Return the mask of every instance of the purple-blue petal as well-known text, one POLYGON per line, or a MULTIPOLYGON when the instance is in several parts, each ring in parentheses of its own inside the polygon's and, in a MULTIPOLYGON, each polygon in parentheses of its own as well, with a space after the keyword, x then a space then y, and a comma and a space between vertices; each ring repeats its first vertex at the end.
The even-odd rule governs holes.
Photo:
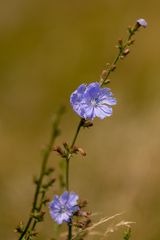
POLYGON ((100 84, 97 82, 93 82, 95 83, 90 83, 88 86, 84 84, 80 85, 80 87, 72 93, 70 100, 72 106, 75 112, 81 117, 85 119, 89 119, 93 120, 95 117, 99 117, 101 119, 108 117, 112 115, 112 110, 110 106, 114 105, 116 104, 116 100, 112 95, 112 93, 109 88, 102 88, 100 84))
POLYGON ((102 105, 106 104, 109 105, 115 105, 117 102, 115 98, 111 97, 102 97, 101 102, 102 105))
POLYGON ((69 192, 65 191, 59 198, 59 199, 61 203, 62 204, 66 204, 69 198, 69 192))
POLYGON ((61 224, 64 222, 69 222, 71 219, 74 213, 79 210, 77 203, 78 198, 79 198, 77 194, 73 192, 69 192, 65 191, 61 196, 56 195, 53 200, 53 201, 49 203, 49 208, 51 217, 59 224, 61 224))
POLYGON ((69 196, 68 201, 70 205, 76 205, 79 198, 79 197, 76 193, 72 192, 70 192, 69 196))
POLYGON ((101 119, 105 119, 103 118, 108 117, 112 115, 112 108, 105 105, 102 105, 100 106, 95 109, 96 115, 98 117, 101 119))

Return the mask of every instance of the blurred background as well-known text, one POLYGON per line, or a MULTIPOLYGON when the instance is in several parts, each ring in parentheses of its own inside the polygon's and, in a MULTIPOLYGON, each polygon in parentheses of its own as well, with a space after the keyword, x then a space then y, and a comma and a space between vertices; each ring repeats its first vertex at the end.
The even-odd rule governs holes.
MULTIPOLYGON (((127 36, 127 26, 135 24, 136 20, 140 18, 147 19, 148 27, 139 31, 135 37, 136 41, 128 57, 119 63, 116 71, 112 74, 110 87, 118 101, 112 117, 104 120, 95 120, 93 129, 81 131, 77 144, 84 148, 87 153, 86 158, 76 157, 71 164, 71 189, 77 192, 81 197, 89 201, 88 209, 99 214, 99 218, 112 215, 120 212, 124 212, 122 219, 137 222, 133 227, 133 239, 160 240, 159 228, 160 224, 160 164, 159 160, 160 152, 160 110, 159 106, 160 96, 159 92, 160 84, 159 62, 160 18, 159 12, 160 4, 158 0, 149 2, 136 0, 131 2, 126 0, 58 1, 5 0, 0 2, 0 150, 0 192, 0 235, 3 240, 17 239, 14 229, 21 220, 26 221, 30 210, 34 192, 33 176, 39 173, 41 161, 41 149, 47 143, 50 132, 52 114, 57 110, 60 104, 66 104, 67 110, 61 125, 62 133, 61 137, 57 140, 57 144, 61 144, 65 140, 70 142, 79 119, 69 105, 70 94, 82 83, 87 83, 97 81, 103 68, 107 62, 112 62, 117 52, 115 46, 119 38, 127 36)), ((39 224, 40 234, 39 239, 50 239, 53 235, 53 224, 47 212, 45 224, 39 224)), ((59 159, 54 152, 50 160, 50 165, 57 166, 59 159)), ((110 234, 109 239, 122 239, 122 232, 110 234)))

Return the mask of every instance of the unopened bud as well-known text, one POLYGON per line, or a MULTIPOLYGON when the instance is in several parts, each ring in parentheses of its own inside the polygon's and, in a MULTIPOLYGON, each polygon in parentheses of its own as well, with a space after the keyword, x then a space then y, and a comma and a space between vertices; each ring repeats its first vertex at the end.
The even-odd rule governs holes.
POLYGON ((79 203, 79 207, 82 208, 86 207, 88 203, 88 201, 86 200, 81 200, 79 203))
POLYGON ((78 152, 83 156, 86 156, 86 152, 81 148, 78 148, 78 152))
POLYGON ((145 28, 146 28, 148 24, 147 23, 145 19, 141 18, 142 19, 138 19, 136 23, 140 26, 144 27, 145 28))
POLYGON ((116 69, 116 65, 114 63, 111 67, 111 71, 114 71, 116 69))
POLYGON ((117 48, 122 49, 123 45, 123 41, 124 40, 120 39, 118 41, 118 46, 116 46, 117 48))
POLYGON ((71 155, 73 152, 73 154, 77 154, 78 150, 78 147, 74 145, 70 151, 71 155))
POLYGON ((101 77, 104 81, 106 79, 107 75, 107 70, 103 70, 101 74, 101 77))
POLYGON ((19 233, 23 233, 24 227, 24 225, 22 221, 21 221, 17 227, 16 226, 15 232, 19 233))
POLYGON ((33 213, 33 217, 39 222, 43 221, 43 218, 45 213, 46 212, 42 211, 39 213, 33 213))
POLYGON ((64 152, 60 146, 55 146, 53 149, 53 151, 55 151, 61 155, 62 157, 64 154, 64 152))
POLYGON ((51 174, 53 171, 54 173, 54 168, 50 168, 52 167, 48 168, 45 172, 45 176, 46 174, 47 176, 51 174))
POLYGON ((106 84, 110 83, 110 80, 108 79, 107 78, 104 82, 104 84, 106 84))
POLYGON ((46 205, 49 201, 50 203, 50 199, 49 198, 45 198, 47 199, 43 200, 43 204, 46 205))
POLYGON ((129 48, 125 49, 123 52, 123 56, 125 56, 129 54, 130 50, 129 48))
POLYGON ((34 231, 33 230, 31 234, 34 238, 35 237, 38 235, 38 232, 34 231))
POLYGON ((91 214, 91 212, 84 211, 80 211, 80 216, 82 216, 88 218, 91 214))
POLYGON ((129 40, 127 44, 129 45, 127 46, 133 45, 135 41, 135 39, 131 39, 133 40, 129 40))
POLYGON ((130 27, 129 25, 128 30, 131 35, 133 32, 133 30, 131 26, 130 27))
POLYGON ((43 191, 45 190, 43 189, 48 189, 51 185, 52 187, 52 185, 56 180, 56 178, 54 178, 50 179, 46 184, 43 184, 42 192, 43 191))
POLYGON ((33 181, 36 185, 37 184, 39 183, 39 179, 35 176, 33 177, 33 181))
POLYGON ((88 128, 93 126, 93 122, 90 121, 86 121, 83 126, 84 127, 88 128))
POLYGON ((119 45, 122 45, 123 44, 123 40, 121 39, 118 40, 119 45))
POLYGON ((110 67, 110 63, 106 63, 106 68, 110 67))
POLYGON ((63 142, 63 145, 66 150, 69 151, 69 144, 68 146, 67 142, 63 142))

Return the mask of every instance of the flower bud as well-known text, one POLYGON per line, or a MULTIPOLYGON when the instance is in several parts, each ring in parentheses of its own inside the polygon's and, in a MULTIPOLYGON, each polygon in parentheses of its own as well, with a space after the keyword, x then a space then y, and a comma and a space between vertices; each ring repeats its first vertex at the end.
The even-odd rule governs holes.
POLYGON ((107 75, 107 70, 103 70, 101 74, 101 77, 104 81, 106 79, 107 75))
POLYGON ((64 156, 64 152, 60 146, 55 146, 53 149, 53 151, 55 151, 61 155, 63 157, 64 156))
POLYGON ((129 40, 127 44, 129 45, 127 46, 133 45, 135 41, 134 39, 130 40, 129 40))
POLYGON ((125 56, 129 54, 130 50, 129 48, 125 49, 123 52, 123 56, 125 56))
POLYGON ((148 24, 147 23, 145 19, 142 18, 137 20, 137 25, 138 23, 139 27, 141 26, 145 28, 146 28, 148 24))
POLYGON ((121 39, 118 40, 119 45, 122 45, 123 44, 123 40, 121 39))
POLYGON ((81 148, 79 148, 77 149, 79 153, 83 156, 86 156, 86 152, 81 148))
POLYGON ((114 71, 116 69, 116 65, 114 63, 111 67, 111 71, 114 71))
POLYGON ((54 172, 54 168, 51 168, 51 167, 47 169, 46 168, 45 175, 49 176, 50 174, 54 172))
POLYGON ((104 84, 106 84, 110 83, 110 80, 108 79, 107 78, 104 82, 104 84))
POLYGON ((17 227, 16 226, 15 232, 20 233, 20 234, 23 233, 24 229, 24 225, 22 221, 21 221, 17 227))
POLYGON ((83 128, 84 127, 88 128, 93 126, 93 122, 89 121, 87 121, 83 124, 83 128))
POLYGON ((66 150, 69 151, 69 146, 67 142, 63 142, 63 145, 66 150))

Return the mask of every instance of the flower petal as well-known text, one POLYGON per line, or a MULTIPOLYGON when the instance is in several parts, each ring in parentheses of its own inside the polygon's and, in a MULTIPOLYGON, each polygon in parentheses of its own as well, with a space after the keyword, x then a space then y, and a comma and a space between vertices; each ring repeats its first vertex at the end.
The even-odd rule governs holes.
POLYGON ((49 203, 49 208, 51 217, 59 224, 61 224, 64 222, 69 222, 71 219, 74 213, 79 210, 77 203, 78 198, 79 198, 77 194, 73 192, 69 192, 65 191, 61 196, 57 196, 57 194, 54 198, 53 201, 49 203))
POLYGON ((68 201, 69 201, 70 204, 73 205, 77 204, 77 199, 78 201, 79 197, 76 193, 72 192, 70 192, 68 201))
POLYGON ((82 118, 86 119, 90 119, 92 120, 96 117, 100 117, 98 118, 102 119, 106 117, 111 116, 112 112, 112 109, 106 105, 112 106, 116 104, 117 103, 115 98, 113 96, 112 98, 112 93, 109 88, 102 88, 100 84, 97 82, 93 82, 88 85, 88 86, 84 84, 80 85, 77 90, 72 93, 70 100, 72 106, 74 111, 82 118))
POLYGON ((101 118, 99 119, 104 119, 105 117, 113 115, 112 114, 112 108, 106 105, 100 105, 102 106, 98 106, 95 110, 95 113, 97 117, 101 118))

